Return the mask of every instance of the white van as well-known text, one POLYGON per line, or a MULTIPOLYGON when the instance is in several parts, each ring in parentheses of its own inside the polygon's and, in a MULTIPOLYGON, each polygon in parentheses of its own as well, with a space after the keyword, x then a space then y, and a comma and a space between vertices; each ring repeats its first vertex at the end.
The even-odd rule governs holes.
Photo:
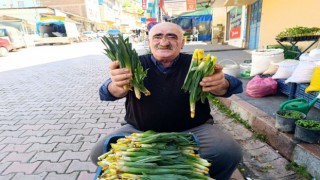
POLYGON ((23 37, 22 33, 17 29, 13 27, 5 26, 0 26, 0 38, 3 38, 8 40, 11 44, 14 50, 20 49, 21 48, 26 47, 26 44, 23 37))

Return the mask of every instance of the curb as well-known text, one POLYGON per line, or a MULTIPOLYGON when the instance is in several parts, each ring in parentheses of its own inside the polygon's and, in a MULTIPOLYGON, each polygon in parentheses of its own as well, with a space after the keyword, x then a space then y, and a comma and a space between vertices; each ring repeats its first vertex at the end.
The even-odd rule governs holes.
POLYGON ((230 109, 235 112, 239 113, 241 118, 248 121, 251 126, 253 131, 263 134, 267 136, 267 143, 280 153, 283 156, 288 160, 293 161, 300 165, 306 166, 309 173, 314 177, 320 179, 320 145, 314 144, 310 144, 302 143, 294 139, 293 134, 284 133, 279 131, 275 128, 275 119, 267 114, 261 110, 253 106, 236 95, 234 95, 228 98, 219 98, 220 101, 230 109))

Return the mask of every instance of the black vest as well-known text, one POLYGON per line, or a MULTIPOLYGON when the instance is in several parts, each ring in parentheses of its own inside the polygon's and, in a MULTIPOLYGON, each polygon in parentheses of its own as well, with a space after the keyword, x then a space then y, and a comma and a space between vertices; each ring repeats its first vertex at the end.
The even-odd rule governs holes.
POLYGON ((177 60, 171 72, 166 74, 160 72, 151 59, 151 55, 147 55, 139 56, 143 67, 148 70, 147 76, 144 81, 145 87, 151 92, 151 96, 145 96, 142 94, 140 101, 136 98, 133 91, 130 91, 127 96, 125 105, 126 109, 126 113, 125 120, 136 128, 143 131, 152 130, 159 132, 183 131, 205 123, 207 120, 212 119, 209 103, 207 99, 204 104, 199 101, 196 104, 195 118, 190 118, 190 113, 189 94, 184 92, 181 88, 184 82, 184 80, 188 71, 192 56, 185 54, 180 54, 180 56, 177 60))

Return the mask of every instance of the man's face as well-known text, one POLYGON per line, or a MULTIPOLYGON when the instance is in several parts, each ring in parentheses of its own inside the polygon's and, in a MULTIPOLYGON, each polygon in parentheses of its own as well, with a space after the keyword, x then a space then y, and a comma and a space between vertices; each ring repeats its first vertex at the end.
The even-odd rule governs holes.
POLYGON ((160 23, 162 24, 158 24, 152 28, 149 34, 149 46, 152 53, 155 58, 160 61, 169 61, 173 60, 177 57, 184 45, 184 40, 182 37, 182 32, 178 25, 171 23, 160 23))

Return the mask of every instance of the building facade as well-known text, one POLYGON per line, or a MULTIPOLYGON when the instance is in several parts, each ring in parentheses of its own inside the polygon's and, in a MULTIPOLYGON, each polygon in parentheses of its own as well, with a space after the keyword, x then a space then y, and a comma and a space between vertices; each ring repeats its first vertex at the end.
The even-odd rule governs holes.
MULTIPOLYGON (((212 26, 222 25, 224 27, 224 42, 226 42, 230 45, 251 49, 265 48, 270 45, 277 45, 276 36, 287 28, 299 26, 310 27, 320 27, 320 20, 319 22, 320 11, 318 11, 319 1, 317 0, 296 1, 286 0, 271 1, 267 0, 223 0, 225 5, 213 8, 213 17, 212 26)), ((303 50, 311 43, 308 42, 300 42, 296 45, 303 50)), ((315 48, 316 44, 311 48, 315 48)))

